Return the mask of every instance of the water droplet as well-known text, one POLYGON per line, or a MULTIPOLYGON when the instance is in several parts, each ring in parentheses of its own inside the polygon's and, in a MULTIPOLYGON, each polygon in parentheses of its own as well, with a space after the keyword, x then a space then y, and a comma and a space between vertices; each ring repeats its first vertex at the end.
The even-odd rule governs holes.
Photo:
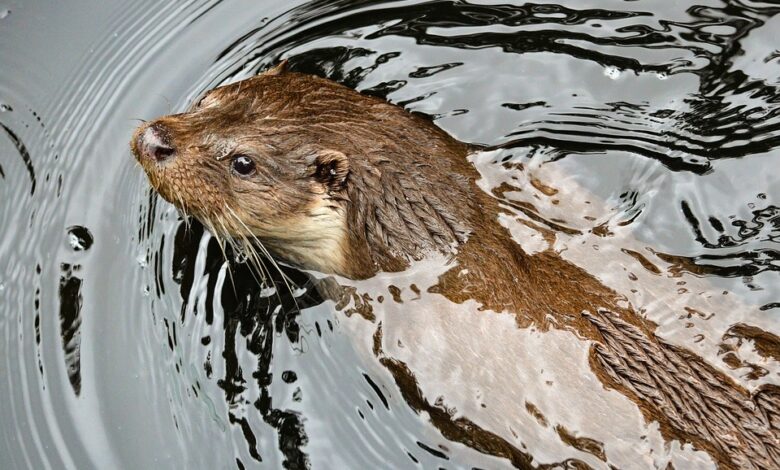
POLYGON ((9 112, 13 111, 13 108, 11 106, 4 103, 0 104, 0 112, 9 112))
POLYGON ((147 297, 149 296, 151 291, 150 292, 150 287, 147 285, 142 288, 142 294, 147 297))
POLYGON ((658 72, 656 75, 659 80, 664 80, 668 79, 668 76, 666 72, 658 72))
POLYGON ((292 293, 293 297, 299 297, 305 294, 308 290, 307 288, 303 287, 295 289, 294 289, 292 293))
POLYGON ((621 72, 617 67, 609 66, 610 67, 606 67, 604 71, 604 75, 605 75, 611 79, 616 80, 620 78, 621 72))
POLYGON ((5 289, 5 284, 1 282, 0 283, 0 292, 4 291, 5 289))
POLYGON ((93 237, 87 228, 82 226, 72 226, 68 228, 68 240, 69 244, 74 251, 87 251, 92 245, 94 240, 93 237))
POLYGON ((137 263, 143 268, 147 267, 148 266, 148 262, 146 254, 146 252, 140 252, 136 258, 137 263))
POLYGON ((236 262, 237 263, 242 264, 247 262, 249 258, 249 254, 244 250, 243 249, 241 250, 237 250, 234 254, 234 258, 236 262))
POLYGON ((3 19, 7 17, 11 14, 11 10, 6 8, 4 9, 0 9, 0 19, 3 19))
POLYGON ((295 382, 297 379, 297 375, 294 371, 290 370, 287 370, 282 373, 282 379, 284 382, 289 384, 295 382))
POLYGON ((264 287, 266 288, 262 288, 260 292, 260 296, 264 298, 269 297, 275 294, 276 292, 276 288, 274 287, 264 287))

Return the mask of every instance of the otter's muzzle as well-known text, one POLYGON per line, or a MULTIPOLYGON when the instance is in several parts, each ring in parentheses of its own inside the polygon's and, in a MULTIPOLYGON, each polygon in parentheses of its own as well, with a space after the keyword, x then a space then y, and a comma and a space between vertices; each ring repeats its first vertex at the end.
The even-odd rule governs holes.
POLYGON ((139 161, 145 160, 151 163, 162 163, 175 157, 176 151, 170 137, 170 133, 166 127, 158 123, 153 123, 137 131, 134 141, 133 150, 136 157, 139 161))

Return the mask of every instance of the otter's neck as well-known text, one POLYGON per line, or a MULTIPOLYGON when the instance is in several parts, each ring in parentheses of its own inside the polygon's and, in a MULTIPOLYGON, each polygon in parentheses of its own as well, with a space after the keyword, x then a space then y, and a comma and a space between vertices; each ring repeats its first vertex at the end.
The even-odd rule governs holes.
POLYGON ((442 178, 432 182, 429 170, 425 176, 409 167, 398 169, 393 164, 368 172, 358 172, 354 177, 346 216, 349 226, 344 275, 356 279, 370 277, 380 271, 392 272, 406 269, 411 261, 421 259, 432 253, 440 253, 453 258, 454 266, 439 278, 439 284, 431 289, 458 303, 471 299, 494 311, 509 311, 516 314, 519 324, 546 325, 551 317, 561 324, 568 324, 585 336, 595 336, 592 326, 583 322, 579 312, 605 308, 618 312, 616 293, 580 268, 571 264, 551 250, 533 255, 527 254, 512 238, 508 230, 499 223, 499 205, 495 198, 483 192, 475 183, 480 174, 472 166, 455 168, 447 174, 437 173, 442 178))
POLYGON ((479 191, 469 178, 452 170, 446 173, 432 173, 429 168, 421 168, 416 166, 399 168, 393 162, 387 161, 371 167, 357 168, 350 175, 346 220, 349 228, 346 243, 345 275, 354 278, 367 278, 380 271, 390 272, 404 270, 412 260, 419 260, 434 252, 450 256, 455 254, 460 246, 482 225, 478 199, 473 191, 479 191))

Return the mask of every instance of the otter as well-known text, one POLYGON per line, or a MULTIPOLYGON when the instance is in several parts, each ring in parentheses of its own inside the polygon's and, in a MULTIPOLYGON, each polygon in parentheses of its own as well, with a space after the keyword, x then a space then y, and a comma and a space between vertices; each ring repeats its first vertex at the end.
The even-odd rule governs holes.
MULTIPOLYGON (((665 342, 654 334, 655 326, 594 277, 549 248, 529 255, 498 220, 503 211, 495 196, 478 188, 479 173, 468 159, 478 148, 457 141, 426 118, 323 78, 289 71, 285 62, 257 76, 212 90, 185 113, 160 117, 137 128, 130 147, 156 192, 183 212, 199 219, 217 238, 260 244, 270 255, 302 268, 353 280, 369 279, 381 273, 398 273, 429 258, 444 257, 450 265, 427 291, 457 306, 475 301, 480 310, 512 313, 518 326, 565 330, 590 343, 589 365, 604 387, 620 392, 636 404, 646 420, 659 422, 661 433, 707 453, 723 468, 777 468, 780 464, 780 398, 778 387, 766 386, 752 394, 692 352, 665 342)), ((519 468, 534 468, 533 457, 502 437, 464 417, 456 417, 425 397, 408 365, 387 353, 381 323, 375 331, 373 353, 392 375, 412 409, 425 412, 446 438, 506 459, 519 468)), ((352 298, 359 307, 367 302, 352 291, 352 298)))

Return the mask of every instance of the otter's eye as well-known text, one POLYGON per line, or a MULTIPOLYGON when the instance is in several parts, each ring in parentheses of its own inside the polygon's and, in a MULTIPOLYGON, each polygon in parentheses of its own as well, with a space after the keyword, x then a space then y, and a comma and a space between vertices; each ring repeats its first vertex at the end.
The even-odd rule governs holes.
POLYGON ((256 168, 255 163, 251 158, 245 155, 234 155, 231 161, 231 166, 233 171, 237 174, 241 176, 250 176, 254 173, 256 168))

